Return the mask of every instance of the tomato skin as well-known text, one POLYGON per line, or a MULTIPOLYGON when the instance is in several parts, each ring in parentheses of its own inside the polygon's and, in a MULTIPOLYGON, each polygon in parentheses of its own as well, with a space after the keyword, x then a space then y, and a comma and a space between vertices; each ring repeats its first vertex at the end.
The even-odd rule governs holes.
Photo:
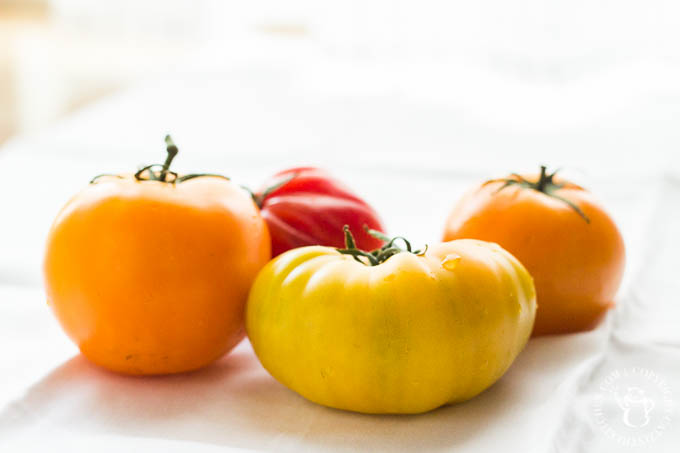
POLYGON ((123 178, 108 177, 88 186, 67 203, 55 220, 48 237, 44 266, 47 299, 62 327, 89 360, 112 371, 128 374, 168 374, 197 369, 215 360, 235 346, 244 336, 244 307, 250 285, 258 271, 270 259, 270 242, 266 226, 249 194, 228 180, 214 177, 202 177, 176 184, 154 181, 138 181, 129 175, 123 178))
MULTIPOLYGON (((590 330, 597 326, 609 308, 614 307, 614 299, 623 275, 625 260, 625 249, 622 237, 615 223, 588 191, 569 182, 561 181, 565 186, 554 193, 572 202, 587 216, 589 223, 566 203, 533 189, 512 186, 501 189, 503 183, 499 180, 474 188, 463 197, 448 218, 443 236, 444 240, 472 238, 498 243, 521 261, 533 276, 536 285, 538 308, 533 335, 556 334, 590 330)), ((530 180, 534 176, 524 176, 530 180)))
POLYGON ((418 413, 428 411, 445 404, 467 400, 487 388, 503 375, 529 338, 536 309, 534 288, 530 275, 514 257, 494 244, 471 240, 462 240, 430 246, 423 257, 405 252, 396 254, 377 266, 367 266, 329 247, 311 246, 288 251, 271 261, 259 274, 251 290, 246 311, 246 326, 249 338, 262 365, 280 382, 309 400, 330 407, 366 413, 418 413))
POLYGON ((272 241, 272 257, 291 249, 311 245, 323 245, 341 248, 344 244, 343 226, 348 225, 353 232, 359 248, 368 251, 381 247, 382 241, 364 232, 364 225, 376 230, 384 232, 384 226, 375 210, 343 184, 321 169, 309 167, 300 167, 286 170, 278 173, 265 183, 256 196, 260 201, 262 215, 268 225, 272 241), (279 187, 265 194, 267 188, 274 187, 282 183, 279 187))

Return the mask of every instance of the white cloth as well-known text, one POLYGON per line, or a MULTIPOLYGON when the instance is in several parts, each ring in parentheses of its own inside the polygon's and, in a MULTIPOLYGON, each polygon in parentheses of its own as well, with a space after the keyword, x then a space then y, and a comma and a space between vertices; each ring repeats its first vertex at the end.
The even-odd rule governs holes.
MULTIPOLYGON (((548 91, 459 66, 346 64, 324 63, 235 68, 212 77, 195 76, 147 84, 78 113, 42 134, 14 140, 0 151, 0 451, 114 451, 143 447, 145 451, 237 451, 241 449, 288 451, 453 451, 602 452, 643 451, 620 443, 639 435, 641 429, 620 424, 626 410, 609 400, 600 419, 595 404, 608 396, 601 386, 613 372, 639 367, 664 377, 676 407, 660 438, 650 441, 650 452, 677 452, 680 444, 680 303, 680 241, 680 191, 677 114, 679 64, 634 62, 548 91), (139 164, 163 160, 162 136, 171 131, 180 148, 176 170, 220 172, 254 187, 274 170, 298 164, 326 165, 375 205, 384 217, 390 233, 408 235, 416 245, 439 240, 447 212, 466 188, 480 180, 514 171, 531 171, 541 163, 567 167, 565 173, 597 194, 622 227, 628 254, 626 274, 616 310, 593 332, 533 339, 501 381, 472 401, 416 416, 369 416, 333 410, 312 404, 280 385, 260 367, 247 341, 215 364, 197 372, 176 376, 139 378, 114 375, 90 365, 62 333, 44 301, 40 265, 47 228, 61 205, 96 173, 132 170, 139 164), (608 426, 624 438, 615 439, 608 426)), ((656 405, 650 412, 655 418, 664 407, 658 381, 636 380, 656 405)), ((623 392, 636 376, 617 377, 623 392)))

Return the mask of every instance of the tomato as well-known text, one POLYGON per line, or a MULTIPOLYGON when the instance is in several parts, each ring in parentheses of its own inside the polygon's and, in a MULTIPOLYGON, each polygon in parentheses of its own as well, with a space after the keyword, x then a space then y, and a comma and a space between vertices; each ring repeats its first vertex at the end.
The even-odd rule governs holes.
POLYGON ((234 347, 244 336, 244 308, 250 286, 259 270, 270 259, 270 241, 265 223, 248 193, 225 178, 212 175, 179 175, 167 169, 178 149, 169 141, 168 158, 164 166, 148 166, 133 175, 105 175, 96 179, 68 202, 58 215, 49 234, 44 264, 45 284, 48 302, 65 331, 89 360, 110 370, 130 374, 159 374, 183 372, 204 366, 234 347))
POLYGON ((348 224, 353 230, 361 232, 356 237, 357 246, 363 250, 372 250, 382 245, 381 240, 366 233, 363 229, 364 225, 376 230, 385 231, 380 219, 373 208, 357 196, 348 188, 321 169, 308 167, 287 169, 274 175, 255 196, 257 202, 268 225, 272 240, 272 255, 276 256, 290 249, 310 245, 324 245, 342 248, 344 239, 342 227, 348 224))
POLYGON ((454 209, 447 221, 443 238, 447 240, 470 238, 496 242, 520 260, 534 277, 537 292, 538 307, 534 335, 563 333, 593 329, 612 305, 623 274, 625 257, 624 243, 615 223, 589 192, 571 182, 558 180, 543 167, 538 177, 515 175, 485 183, 467 193, 454 209))
POLYGON ((529 338, 535 315, 535 294, 531 276, 517 260, 497 245, 475 240, 462 240, 434 245, 424 252, 404 250, 391 241, 378 251, 368 254, 353 247, 350 237, 347 249, 313 246, 291 250, 274 259, 261 270, 251 290, 246 311, 246 329, 253 348, 262 364, 278 381, 309 400, 330 407, 366 413, 418 413, 471 398, 491 385, 504 374, 529 338))

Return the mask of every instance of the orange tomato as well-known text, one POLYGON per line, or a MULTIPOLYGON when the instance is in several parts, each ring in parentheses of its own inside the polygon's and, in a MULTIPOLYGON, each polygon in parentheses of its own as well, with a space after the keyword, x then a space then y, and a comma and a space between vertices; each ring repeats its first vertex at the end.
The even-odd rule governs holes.
POLYGON ((133 175, 100 176, 67 203, 55 220, 48 237, 44 267, 47 299, 63 328, 89 360, 110 370, 130 374, 167 374, 197 369, 217 359, 236 345, 244 337, 244 308, 250 286, 260 268, 270 260, 270 239, 266 226, 249 193, 225 178, 214 175, 179 176, 167 169, 178 149, 168 139, 168 159, 163 166, 148 166, 133 175))
POLYGON ((547 174, 543 166, 539 178, 513 175, 505 179, 489 181, 467 193, 454 209, 447 221, 443 237, 446 241, 463 238, 473 238, 497 243, 517 257, 534 277, 538 306, 533 335, 564 333, 593 329, 612 305, 623 274, 625 257, 624 243, 615 223, 588 191, 572 183, 555 179, 555 173, 547 174))

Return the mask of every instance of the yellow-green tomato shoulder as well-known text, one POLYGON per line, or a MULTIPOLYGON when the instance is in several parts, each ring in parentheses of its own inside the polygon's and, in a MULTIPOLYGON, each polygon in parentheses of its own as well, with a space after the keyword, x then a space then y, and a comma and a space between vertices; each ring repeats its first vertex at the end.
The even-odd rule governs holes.
POLYGON ((465 400, 484 390, 502 375, 526 343, 532 328, 536 305, 531 277, 516 259, 496 245, 472 240, 460 240, 434 246, 422 257, 403 251, 377 266, 368 266, 327 247, 307 247, 290 251, 270 262, 261 272, 251 290, 247 310, 247 330, 255 351, 263 365, 277 380, 312 401, 337 408, 370 413, 414 413, 427 411, 447 403, 465 400))

